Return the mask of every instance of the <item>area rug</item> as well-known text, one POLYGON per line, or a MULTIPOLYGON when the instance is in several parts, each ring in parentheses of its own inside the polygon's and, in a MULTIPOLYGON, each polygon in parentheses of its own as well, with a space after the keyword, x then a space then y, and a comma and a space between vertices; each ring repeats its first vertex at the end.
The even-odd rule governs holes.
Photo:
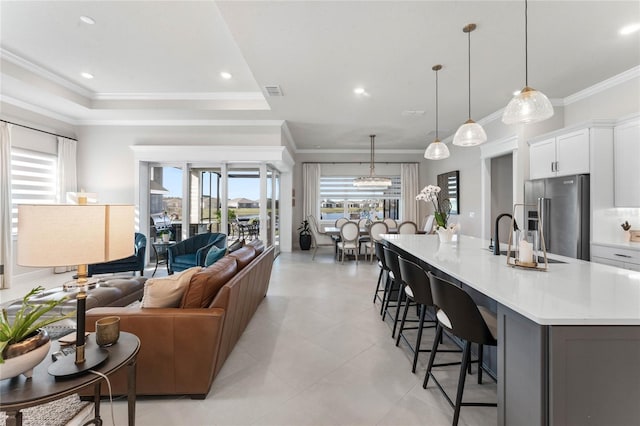
MULTIPOLYGON (((68 424, 80 412, 91 403, 85 401, 81 401, 76 393, 61 399, 37 406, 28 408, 21 411, 23 415, 23 426, 63 426, 68 424)), ((0 412, 0 426, 5 426, 7 417, 5 412, 0 412)))

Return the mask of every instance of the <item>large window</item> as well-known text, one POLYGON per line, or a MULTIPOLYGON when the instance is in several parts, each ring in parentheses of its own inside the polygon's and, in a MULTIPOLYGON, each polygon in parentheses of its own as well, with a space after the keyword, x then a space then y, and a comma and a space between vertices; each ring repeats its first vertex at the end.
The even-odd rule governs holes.
POLYGON ((389 188, 358 188, 353 186, 353 181, 356 176, 321 176, 320 181, 320 202, 321 220, 332 221, 341 217, 345 217, 355 220, 366 218, 373 220, 380 220, 387 217, 398 219, 399 215, 399 204, 401 191, 400 176, 391 176, 392 184, 389 188))
POLYGON ((18 216, 18 204, 51 204, 56 202, 57 172, 57 157, 53 154, 44 153, 16 148, 11 148, 11 189, 12 211, 12 233, 14 236, 17 232, 18 216))

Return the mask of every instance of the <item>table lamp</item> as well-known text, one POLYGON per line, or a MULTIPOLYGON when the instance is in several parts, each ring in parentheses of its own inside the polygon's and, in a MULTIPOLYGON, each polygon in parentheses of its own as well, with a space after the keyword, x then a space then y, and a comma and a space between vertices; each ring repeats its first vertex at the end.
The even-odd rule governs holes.
POLYGON ((95 367, 107 359, 109 352, 95 345, 85 345, 85 318, 87 278, 87 265, 114 260, 130 256, 134 249, 134 207, 129 205, 108 205, 86 204, 86 197, 78 197, 79 204, 35 205, 23 204, 18 206, 18 226, 17 265, 36 267, 49 267, 78 265, 77 278, 73 286, 78 288, 77 299, 77 326, 75 359, 70 356, 60 358, 50 366, 49 373, 57 377, 73 376, 95 367))

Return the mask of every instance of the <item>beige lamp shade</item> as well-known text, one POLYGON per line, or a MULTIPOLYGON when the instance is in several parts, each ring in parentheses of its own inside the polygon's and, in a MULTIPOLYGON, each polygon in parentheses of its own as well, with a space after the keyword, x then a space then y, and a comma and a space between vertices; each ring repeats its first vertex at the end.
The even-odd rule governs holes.
POLYGON ((134 207, 130 205, 30 205, 24 204, 18 206, 18 225, 17 264, 24 266, 43 267, 90 264, 125 258, 133 254, 134 248, 134 207))

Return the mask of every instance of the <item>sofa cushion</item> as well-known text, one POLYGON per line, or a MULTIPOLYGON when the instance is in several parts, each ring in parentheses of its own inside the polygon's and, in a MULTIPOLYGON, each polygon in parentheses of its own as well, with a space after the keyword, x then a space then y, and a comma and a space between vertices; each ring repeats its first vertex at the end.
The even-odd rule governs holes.
POLYGON ((229 245, 228 250, 229 253, 231 253, 243 247, 245 242, 244 239, 240 239, 229 245))
POLYGON ((204 266, 207 267, 211 265, 221 259, 226 253, 226 249, 221 249, 217 247, 214 244, 209 250, 207 254, 205 259, 204 266))
POLYGON ((220 289, 225 284, 238 272, 238 266, 234 257, 225 256, 214 264, 193 275, 186 291, 183 296, 180 308, 206 308, 209 306, 220 289))
POLYGON ((229 254, 230 257, 237 259, 238 269, 241 270, 249 264, 256 256, 254 247, 249 246, 245 246, 229 254))
POLYGON ((255 249, 255 255, 258 256, 263 253, 263 252, 265 248, 263 241, 258 239, 254 239, 245 245, 250 246, 255 249))
POLYGON ((193 275, 202 270, 202 267, 192 267, 179 273, 165 277, 148 279, 145 284, 141 308, 173 308, 178 307, 193 275))

